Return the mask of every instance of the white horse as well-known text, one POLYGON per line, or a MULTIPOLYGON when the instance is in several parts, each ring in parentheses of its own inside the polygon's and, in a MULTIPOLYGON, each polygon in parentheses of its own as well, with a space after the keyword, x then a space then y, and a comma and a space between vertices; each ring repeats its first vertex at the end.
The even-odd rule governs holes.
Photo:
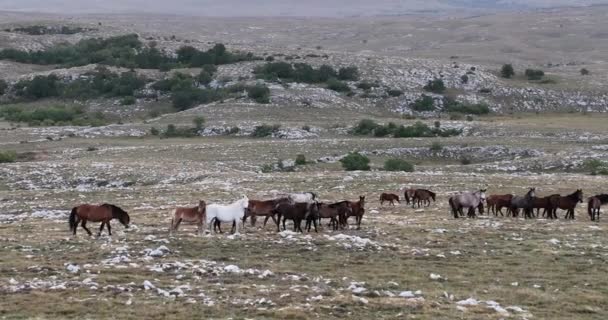
POLYGON ((311 192, 304 192, 300 193, 292 193, 288 195, 288 197, 292 203, 312 203, 317 201, 317 196, 315 193, 311 192))
POLYGON ((243 198, 231 204, 227 205, 214 204, 210 204, 206 206, 206 213, 207 211, 206 222, 208 223, 209 231, 210 233, 213 226, 212 221, 215 219, 221 222, 232 222, 236 225, 235 234, 239 234, 239 226, 242 226, 242 220, 249 205, 249 200, 247 196, 243 196, 243 198))

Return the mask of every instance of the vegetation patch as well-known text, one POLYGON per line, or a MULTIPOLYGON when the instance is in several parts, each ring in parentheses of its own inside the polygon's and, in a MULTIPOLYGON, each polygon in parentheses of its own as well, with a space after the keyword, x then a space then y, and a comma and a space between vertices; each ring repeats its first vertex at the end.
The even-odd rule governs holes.
POLYGON ((366 171, 370 170, 370 165, 369 167, 370 159, 367 157, 357 152, 349 153, 349 154, 340 160, 343 168, 348 171, 352 171, 359 170, 366 171))
POLYGON ((414 165, 404 160, 396 158, 392 158, 385 161, 384 166, 384 170, 389 171, 394 171, 413 172, 414 170, 414 165))
POLYGON ((392 136, 396 138, 430 137, 443 137, 456 136, 461 134, 463 130, 457 129, 442 129, 439 125, 432 128, 421 122, 417 122, 411 126, 397 125, 391 122, 386 125, 381 125, 370 119, 363 119, 348 132, 353 135, 372 135, 377 137, 392 136))
POLYGON ((29 108, 25 106, 19 106, 11 105, 0 108, 0 116, 7 121, 14 122, 21 122, 26 123, 31 126, 62 126, 66 125, 87 126, 100 126, 108 123, 102 113, 86 113, 84 107, 80 106, 67 106, 61 105, 41 108, 29 108))

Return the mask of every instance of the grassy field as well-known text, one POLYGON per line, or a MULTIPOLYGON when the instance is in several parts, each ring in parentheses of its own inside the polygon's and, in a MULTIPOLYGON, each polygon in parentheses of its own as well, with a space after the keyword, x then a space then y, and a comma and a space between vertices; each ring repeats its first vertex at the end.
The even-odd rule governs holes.
MULTIPOLYGON (((486 170, 484 165, 517 166, 520 161, 556 161, 568 154, 600 153, 591 147, 607 143, 601 136, 604 116, 548 114, 485 118, 469 123, 477 134, 440 140, 444 146, 458 146, 532 148, 546 152, 541 158, 493 160, 463 166, 454 159, 418 158, 416 173, 342 171, 338 163, 310 163, 291 172, 260 173, 261 166, 302 153, 310 160, 357 151, 428 147, 437 139, 361 138, 324 132, 317 138, 302 140, 256 139, 245 137, 215 137, 180 139, 105 137, 67 137, 52 141, 44 138, 47 133, 28 128, 3 131, 3 148, 36 155, 31 160, 0 165, 0 317, 10 319, 45 318, 73 318, 176 319, 190 317, 248 319, 339 319, 399 318, 422 319, 605 319, 608 293, 606 280, 608 244, 604 222, 591 223, 584 203, 577 208, 576 221, 528 220, 489 216, 474 219, 454 219, 448 214, 447 199, 452 193, 488 187, 490 194, 525 193, 528 187, 537 186, 539 194, 569 193, 582 186, 585 196, 605 192, 605 178, 574 171, 486 170), (199 200, 227 203, 246 193, 251 199, 268 199, 278 192, 315 191, 323 201, 353 200, 366 195, 366 211, 361 229, 330 230, 326 225, 316 233, 276 232, 276 226, 247 225, 240 237, 227 234, 195 235, 195 226, 184 225, 176 235, 168 235, 170 207, 196 204, 199 200), (126 229, 113 221, 113 236, 90 237, 80 228, 75 238, 68 232, 67 213, 76 204, 110 202, 125 208, 131 214, 132 228, 126 229), (403 203, 394 207, 378 205, 379 192, 400 192, 404 186, 429 188, 438 192, 437 201, 427 208, 413 209, 403 203), (573 139, 567 133, 591 132, 601 137, 591 142, 573 139), (499 130, 503 137, 489 134, 499 130)), ((321 128, 330 128, 335 119, 287 112, 275 121, 289 127, 313 122, 321 128)), ((141 124, 126 124, 133 127, 189 122, 201 109, 141 124)), ((381 113, 370 115, 344 112, 343 117, 352 120, 370 116, 380 121, 390 119, 381 113)), ((373 169, 380 168, 387 155, 371 156, 373 169)), ((88 224, 94 233, 98 225, 88 224)))

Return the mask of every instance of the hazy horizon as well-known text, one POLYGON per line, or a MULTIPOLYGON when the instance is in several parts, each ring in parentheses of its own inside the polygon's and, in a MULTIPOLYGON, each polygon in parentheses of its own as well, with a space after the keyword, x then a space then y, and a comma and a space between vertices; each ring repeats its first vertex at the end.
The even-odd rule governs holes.
POLYGON ((42 3, 36 0, 0 0, 0 10, 7 11, 77 14, 114 13, 131 14, 135 13, 150 14, 170 14, 217 17, 258 16, 262 17, 281 16, 340 17, 357 16, 400 15, 433 12, 467 11, 472 13, 481 12, 508 10, 519 10, 571 6, 583 6, 608 4, 608 0, 411 0, 407 1, 395 0, 368 1, 356 0, 310 0, 306 1, 284 0, 226 0, 222 1, 212 0, 175 0, 170 2, 157 0, 97 1, 57 0, 50 0, 42 3))

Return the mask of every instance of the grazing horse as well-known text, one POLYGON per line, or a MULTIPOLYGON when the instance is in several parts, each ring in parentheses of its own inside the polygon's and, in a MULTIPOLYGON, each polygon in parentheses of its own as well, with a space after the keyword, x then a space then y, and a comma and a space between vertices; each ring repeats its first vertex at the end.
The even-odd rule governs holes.
POLYGON ((488 212, 492 211, 494 214, 494 216, 498 216, 498 212, 499 213, 503 216, 502 208, 506 207, 510 207, 511 199, 512 201, 513 195, 511 194, 506 194, 504 195, 490 195, 487 199, 486 203, 487 201, 488 212))
POLYGON ((281 203, 273 210, 278 217, 277 228, 277 232, 280 232, 280 223, 282 217, 283 230, 287 229, 285 225, 287 219, 293 219, 294 232, 303 232, 301 226, 301 221, 306 220, 308 229, 310 232, 310 222, 314 223, 315 231, 317 233, 317 224, 319 207, 319 203, 315 202, 314 203, 300 202, 295 204, 287 203, 281 203))
POLYGON ((171 225, 169 229, 169 232, 177 231, 180 224, 183 221, 191 223, 196 223, 198 227, 198 233, 201 234, 206 217, 206 204, 204 200, 200 200, 197 207, 179 207, 174 209, 170 211, 170 215, 172 216, 171 225))
POLYGON ((410 188, 404 190, 404 197, 406 201, 406 204, 409 205, 411 201, 412 201, 415 194, 416 189, 410 188))
POLYGON ((112 236, 110 222, 112 219, 116 219, 127 228, 129 228, 130 217, 127 212, 114 205, 105 203, 99 206, 95 205, 83 204, 72 209, 69 218, 69 226, 74 235, 76 234, 78 224, 82 221, 81 226, 91 236, 92 234, 86 226, 87 221, 96 222, 101 222, 101 226, 98 235, 99 237, 105 225, 107 224, 108 234, 112 236))
POLYGON ((413 208, 416 201, 419 208, 421 207, 421 202, 426 202, 426 207, 430 206, 430 199, 432 199, 434 203, 436 198, 436 193, 430 191, 425 189, 416 189, 414 192, 412 200, 412 206, 413 208))
POLYGON ((285 197, 271 200, 260 201, 258 200, 249 200, 248 214, 244 218, 243 223, 245 223, 247 218, 251 216, 251 225, 255 226, 256 221, 256 217, 261 216, 265 216, 265 218, 263 226, 265 227, 268 220, 271 218, 275 224, 277 223, 273 210, 278 204, 285 202, 291 202, 290 198, 285 197))
POLYGON ((355 216, 356 221, 357 225, 357 229, 359 231, 362 220, 362 218, 365 212, 364 206, 365 204, 365 196, 360 196, 359 201, 355 202, 351 201, 346 201, 340 202, 337 204, 345 202, 349 205, 351 210, 346 213, 342 218, 341 225, 345 227, 349 226, 348 225, 348 217, 355 216))
POLYGON ((234 234, 239 234, 239 227, 242 223, 243 217, 245 216, 245 212, 249 205, 249 200, 246 195, 242 198, 229 205, 211 204, 207 205, 206 209, 207 217, 206 221, 209 225, 209 231, 211 231, 211 227, 218 222, 233 222, 233 226, 235 230, 234 234))
POLYGON ((527 192, 525 196, 514 196, 511 201, 510 211, 513 217, 518 217, 520 208, 524 210, 524 218, 532 218, 533 214, 533 209, 534 199, 536 195, 536 188, 530 188, 528 192, 527 192))
POLYGON ((583 193, 582 189, 578 189, 573 193, 566 196, 557 198, 556 204, 554 212, 554 217, 557 218, 556 212, 558 208, 567 211, 564 219, 574 219, 575 208, 578 202, 583 203, 583 193))
POLYGON ((468 217, 475 218, 475 210, 479 208, 480 212, 483 213, 483 207, 482 203, 486 198, 486 189, 481 189, 474 192, 468 192, 455 195, 450 197, 448 201, 451 209, 451 212, 454 216, 454 218, 459 218, 463 213, 463 208, 468 208, 468 217))
POLYGON ((380 201, 381 207, 385 201, 387 201, 392 205, 394 206, 394 201, 400 202, 399 196, 394 194, 388 193, 382 193, 380 197, 380 201))
POLYGON ((592 221, 599 221, 600 215, 600 207, 605 204, 608 203, 608 194, 600 194, 589 198, 588 203, 588 213, 592 221))
POLYGON ((317 201, 318 197, 317 197, 316 193, 310 192, 303 192, 301 193, 292 193, 287 196, 293 204, 294 203, 303 202, 307 203, 311 203, 317 201))
POLYGON ((348 202, 340 202, 331 204, 319 203, 319 225, 321 225, 321 218, 330 219, 330 222, 328 226, 332 226, 333 230, 338 230, 341 219, 342 220, 352 211, 351 207, 348 202))

